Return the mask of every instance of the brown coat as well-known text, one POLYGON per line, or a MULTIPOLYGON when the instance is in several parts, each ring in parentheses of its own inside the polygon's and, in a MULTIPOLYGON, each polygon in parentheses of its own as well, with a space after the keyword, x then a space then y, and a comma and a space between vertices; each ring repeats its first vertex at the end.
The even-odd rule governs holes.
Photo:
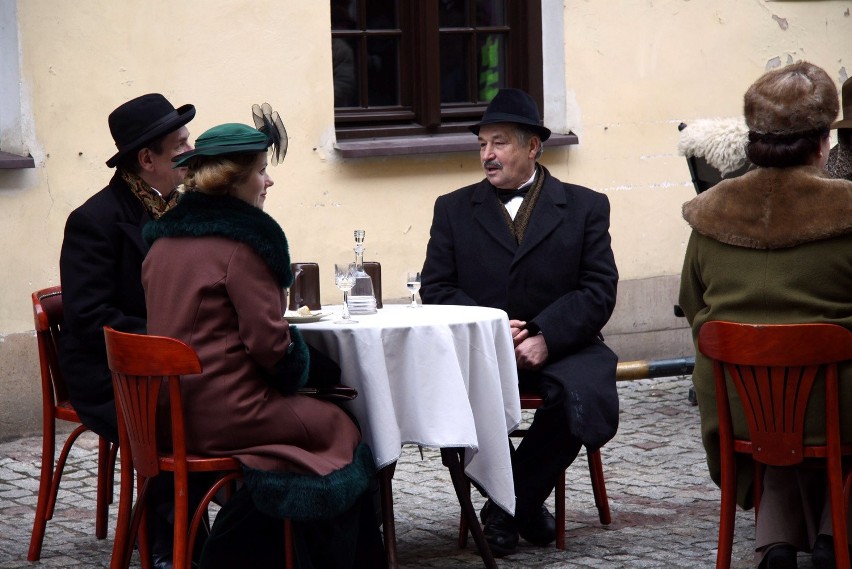
MULTIPOLYGON (((184 379, 183 390, 189 450, 205 454, 235 456, 247 469, 283 473, 292 495, 307 491, 298 484, 327 486, 332 478, 344 487, 343 493, 359 495, 357 489, 364 485, 359 473, 353 487, 347 473, 355 459, 360 440, 358 428, 344 412, 332 403, 292 393, 302 382, 306 369, 306 348, 297 331, 282 318, 285 307, 281 279, 289 275, 289 261, 265 259, 262 244, 269 242, 269 234, 255 240, 256 226, 275 222, 261 211, 237 200, 196 194, 183 199, 172 212, 146 228, 146 238, 156 238, 143 264, 143 281, 148 309, 148 333, 179 338, 197 350, 204 372, 184 379), (233 209, 246 217, 244 224, 230 214, 233 209), (214 220, 207 227, 198 221, 199 213, 206 214, 201 219, 214 220)), ((292 504, 279 514, 293 515, 292 504)), ((315 504, 304 506, 309 510, 323 509, 315 504)))
MULTIPOLYGON (((817 167, 759 168, 740 177, 724 181, 684 205, 684 216, 693 229, 687 249, 682 275, 679 302, 692 326, 695 340, 702 323, 711 320, 726 320, 750 323, 780 323, 829 322, 852 328, 852 183, 841 180, 829 180, 817 167)), ((693 378, 699 402, 703 440, 712 479, 718 483, 720 474, 717 415, 711 363, 696 348, 696 364, 693 378)), ((823 388, 818 384, 809 404, 806 430, 813 433, 823 421, 823 388)), ((751 471, 741 467, 738 494, 738 502, 747 508, 751 505, 751 471)), ((852 381, 852 366, 847 365, 841 369, 842 409, 852 409, 852 389, 845 385, 852 381)), ((842 422, 844 438, 852 441, 852 415, 845 413, 842 422)), ((734 415, 735 434, 747 435, 744 417, 734 415)))

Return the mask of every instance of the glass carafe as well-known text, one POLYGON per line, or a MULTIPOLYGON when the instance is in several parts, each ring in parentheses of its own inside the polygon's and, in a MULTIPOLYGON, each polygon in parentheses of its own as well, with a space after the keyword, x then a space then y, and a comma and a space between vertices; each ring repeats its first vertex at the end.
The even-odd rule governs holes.
POLYGON ((365 272, 363 264, 364 244, 365 230, 354 230, 355 244, 355 284, 349 294, 348 299, 348 304, 350 313, 355 314, 375 314, 377 311, 377 307, 373 284, 370 276, 365 272))

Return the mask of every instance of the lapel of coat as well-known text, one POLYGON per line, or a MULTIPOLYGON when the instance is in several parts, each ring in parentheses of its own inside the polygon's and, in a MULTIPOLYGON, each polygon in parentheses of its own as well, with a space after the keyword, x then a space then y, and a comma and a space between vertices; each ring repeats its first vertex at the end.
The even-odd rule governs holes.
POLYGON ((562 183, 550 175, 546 168, 542 167, 542 172, 545 178, 539 197, 528 224, 522 241, 516 252, 513 265, 518 263, 531 252, 559 226, 563 221, 568 202, 562 183))
POLYGON ((474 219, 492 239, 511 254, 515 254, 518 247, 512 235, 500 210, 502 206, 493 194, 493 188, 487 180, 482 180, 474 189, 471 199, 474 219))

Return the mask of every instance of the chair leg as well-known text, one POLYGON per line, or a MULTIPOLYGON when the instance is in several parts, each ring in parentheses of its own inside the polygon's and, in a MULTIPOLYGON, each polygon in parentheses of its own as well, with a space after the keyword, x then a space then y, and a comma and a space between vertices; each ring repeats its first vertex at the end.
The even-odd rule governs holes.
MULTIPOLYGON (((111 560, 109 569, 126 569, 129 565, 135 535, 131 535, 131 521, 134 516, 133 498, 134 472, 131 459, 128 451, 121 451, 121 469, 118 512, 111 560)), ((142 557, 142 549, 140 544, 140 557, 142 557)))
POLYGON ((380 496, 382 511, 384 545, 389 569, 396 569, 398 566, 398 560, 396 546, 395 524, 394 517, 392 487, 392 480, 395 469, 396 463, 394 462, 382 468, 378 471, 378 477, 380 489, 380 496))
POLYGON ((555 488, 555 505, 556 527, 556 548, 560 550, 564 550, 566 546, 565 526, 566 524, 566 503, 565 480, 565 471, 563 470, 560 475, 555 488))
POLYGON ((59 485, 70 449, 81 433, 87 430, 86 426, 80 425, 68 436, 54 469, 55 443, 55 421, 53 417, 45 418, 43 430, 43 445, 41 475, 36 511, 28 554, 28 561, 38 561, 40 557, 47 521, 52 519, 59 485))
POLYGON ((294 550, 292 527, 292 523, 289 518, 284 520, 284 534, 285 556, 285 569, 295 569, 294 550))
POLYGON ((109 459, 111 452, 111 443, 103 437, 99 437, 98 462, 97 470, 96 513, 96 535, 97 539, 103 539, 107 536, 108 513, 108 508, 112 493, 109 487, 110 473, 110 468, 109 459))
POLYGON ((735 521, 736 507, 736 475, 732 456, 726 462, 724 455, 721 476, 721 492, 719 538, 717 552, 716 569, 730 569, 735 521))
POLYGON ((598 510, 600 523, 608 526, 611 522, 611 514, 607 496, 603 471, 600 449, 587 452, 588 462, 590 471, 592 488, 596 506, 598 510))

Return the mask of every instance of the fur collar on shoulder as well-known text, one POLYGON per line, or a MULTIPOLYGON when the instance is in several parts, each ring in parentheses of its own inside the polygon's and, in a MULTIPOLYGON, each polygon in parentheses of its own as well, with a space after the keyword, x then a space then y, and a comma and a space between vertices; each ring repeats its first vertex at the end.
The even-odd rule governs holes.
POLYGON ((725 180, 683 205, 683 216, 695 231, 720 242, 736 246, 758 249, 780 249, 852 233, 852 182, 830 179, 818 168, 811 166, 789 168, 758 168, 739 177, 725 180))
POLYGON ((282 229, 274 219, 260 209, 232 196, 214 196, 196 192, 188 192, 183 194, 177 204, 158 220, 147 224, 143 230, 143 237, 150 244, 160 237, 188 237, 219 236, 228 238, 248 245, 262 258, 273 272, 282 287, 290 287, 293 281, 287 239, 282 229))

